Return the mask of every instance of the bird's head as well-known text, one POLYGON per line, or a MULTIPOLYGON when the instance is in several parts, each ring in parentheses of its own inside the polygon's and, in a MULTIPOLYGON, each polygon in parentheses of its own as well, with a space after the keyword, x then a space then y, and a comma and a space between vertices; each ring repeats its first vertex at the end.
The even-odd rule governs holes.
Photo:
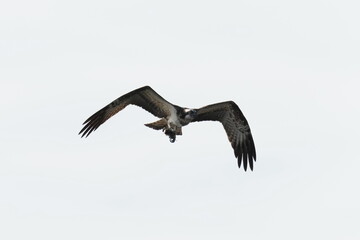
POLYGON ((185 108, 184 111, 184 119, 190 121, 194 119, 197 115, 197 111, 198 110, 194 109, 185 108))

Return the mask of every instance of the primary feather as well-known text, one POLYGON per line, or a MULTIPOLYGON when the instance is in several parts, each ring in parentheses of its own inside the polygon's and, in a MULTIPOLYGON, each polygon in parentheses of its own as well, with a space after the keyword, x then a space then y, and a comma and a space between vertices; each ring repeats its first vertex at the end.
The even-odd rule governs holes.
POLYGON ((232 100, 227 102, 217 103, 203 107, 198 110, 197 117, 192 121, 217 121, 221 122, 227 134, 229 140, 234 150, 235 157, 238 159, 238 165, 240 168, 243 161, 244 168, 246 172, 248 163, 252 171, 253 169, 253 161, 256 161, 256 154, 254 142, 252 136, 248 122, 239 108, 232 100))

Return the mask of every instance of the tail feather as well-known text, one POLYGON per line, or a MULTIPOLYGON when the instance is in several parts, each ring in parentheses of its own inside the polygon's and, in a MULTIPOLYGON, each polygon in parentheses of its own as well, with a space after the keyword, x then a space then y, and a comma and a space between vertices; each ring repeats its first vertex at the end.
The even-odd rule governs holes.
POLYGON ((167 122, 166 119, 163 118, 159 120, 152 123, 145 124, 145 126, 155 129, 155 130, 159 130, 163 129, 167 126, 167 122))

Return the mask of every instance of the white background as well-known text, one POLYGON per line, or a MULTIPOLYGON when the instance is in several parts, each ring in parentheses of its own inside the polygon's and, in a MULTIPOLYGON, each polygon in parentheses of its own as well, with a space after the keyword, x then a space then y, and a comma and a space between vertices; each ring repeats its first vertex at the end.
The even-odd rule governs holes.
POLYGON ((199 1, 138 1, 92 1, 76 0, 50 1, 40 0, 28 1, 15 0, 0 2, 0 142, 0 239, 19 239, 240 239, 360 239, 359 144, 360 17, 358 1, 323 1, 319 0, 291 1, 199 1), (253 172, 240 170, 221 124, 213 122, 195 123, 185 127, 176 144, 171 144, 166 136, 142 125, 157 119, 138 107, 130 106, 112 118, 86 139, 81 139, 77 134, 86 118, 119 96, 143 85, 149 85, 170 102, 185 107, 199 107, 220 101, 233 100, 239 105, 250 123, 256 145, 258 158, 253 172))

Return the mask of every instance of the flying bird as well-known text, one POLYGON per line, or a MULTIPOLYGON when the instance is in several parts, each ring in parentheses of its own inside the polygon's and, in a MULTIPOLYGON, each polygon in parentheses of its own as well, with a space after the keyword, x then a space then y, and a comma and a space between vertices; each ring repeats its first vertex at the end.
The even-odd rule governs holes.
POLYGON ((170 142, 175 142, 177 135, 182 135, 182 127, 187 125, 192 122, 207 121, 218 121, 222 123, 235 154, 240 169, 242 162, 245 172, 248 165, 253 171, 253 162, 256 161, 256 153, 253 139, 249 125, 245 117, 235 102, 229 101, 208 105, 201 108, 185 108, 172 104, 166 100, 157 93, 149 86, 144 86, 128 93, 116 99, 89 117, 83 124, 84 126, 79 133, 82 137, 86 137, 111 117, 123 109, 130 104, 138 106, 146 110, 160 119, 156 121, 144 125, 157 130, 162 130, 169 138, 170 142))

